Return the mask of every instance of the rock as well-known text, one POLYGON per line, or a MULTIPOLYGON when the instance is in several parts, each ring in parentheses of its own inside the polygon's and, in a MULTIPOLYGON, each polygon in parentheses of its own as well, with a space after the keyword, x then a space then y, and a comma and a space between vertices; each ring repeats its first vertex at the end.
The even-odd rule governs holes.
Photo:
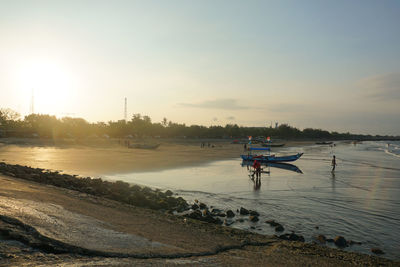
POLYGON ((252 229, 257 229, 253 226, 249 227, 252 229))
POLYGON ((246 209, 242 207, 240 209, 240 214, 243 215, 249 215, 249 211, 246 209))
POLYGON ((371 248, 371 252, 375 254, 379 255, 386 254, 379 248, 371 248))
MULTIPOLYGON (((213 213, 217 214, 222 212, 220 209, 214 208, 211 210, 211 213, 213 213)), ((211 205, 210 208, 212 207, 211 205)))
POLYGON ((321 244, 325 244, 327 240, 325 236, 323 235, 319 235, 318 234, 317 239, 321 244))
POLYGON ((284 231, 284 227, 283 226, 279 224, 279 225, 275 227, 275 231, 278 232, 283 232, 284 231))
POLYGON ((244 219, 241 218, 237 221, 241 222, 244 222, 244 219))
POLYGON ((199 205, 200 209, 206 209, 207 207, 207 205, 203 203, 200 203, 199 205))
POLYGON ((327 241, 325 242, 333 243, 335 241, 333 239, 329 238, 325 240, 327 241))
POLYGON ((251 216, 253 215, 249 216, 249 220, 252 222, 256 222, 260 220, 259 219, 258 216, 251 216))
POLYGON ((232 225, 234 222, 235 221, 231 221, 226 219, 225 218, 224 223, 227 227, 228 226, 232 225))
POLYGON ((226 213, 226 216, 229 218, 235 217, 235 215, 233 211, 232 210, 228 210, 226 213))
POLYGON ((361 242, 350 240, 349 242, 348 240, 348 245, 362 245, 362 242, 361 242))
POLYGON ((173 192, 171 190, 167 190, 165 193, 166 196, 169 197, 173 195, 173 192))
POLYGON ((200 220, 210 223, 219 224, 223 224, 223 221, 221 219, 212 217, 211 215, 207 215, 206 217, 202 217, 204 218, 200 220))
POLYGON ((205 216, 211 216, 211 215, 208 210, 209 209, 205 209, 202 211, 202 215, 205 216))
POLYGON ((345 238, 341 236, 337 236, 334 238, 334 242, 336 246, 341 247, 345 247, 347 246, 347 242, 345 238))
POLYGON ((186 214, 187 217, 198 220, 201 220, 203 216, 202 217, 202 213, 198 210, 197 210, 193 211, 194 212, 188 214, 187 216, 186 214))
POLYGON ((199 208, 199 206, 195 203, 190 207, 194 210, 200 209, 199 208))
POLYGON ((296 241, 303 242, 305 241, 303 236, 295 234, 296 233, 292 233, 290 234, 284 234, 279 236, 280 239, 292 241, 296 241))
POLYGON ((271 227, 275 227, 279 225, 279 223, 278 223, 274 220, 268 220, 264 222, 270 224, 271 227))
POLYGON ((260 214, 256 211, 250 210, 249 213, 250 215, 255 216, 260 216, 260 214))

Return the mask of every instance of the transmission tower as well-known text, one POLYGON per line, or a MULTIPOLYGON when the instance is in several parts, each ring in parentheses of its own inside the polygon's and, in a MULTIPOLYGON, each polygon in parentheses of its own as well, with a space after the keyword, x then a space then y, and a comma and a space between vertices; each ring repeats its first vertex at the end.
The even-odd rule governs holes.
POLYGON ((125 96, 124 110, 124 120, 127 121, 127 99, 125 96))

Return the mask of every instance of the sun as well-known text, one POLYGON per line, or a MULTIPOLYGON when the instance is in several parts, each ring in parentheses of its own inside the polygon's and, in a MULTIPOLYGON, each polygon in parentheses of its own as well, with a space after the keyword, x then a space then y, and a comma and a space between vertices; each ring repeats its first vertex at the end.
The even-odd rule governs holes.
POLYGON ((64 67, 60 64, 49 60, 35 60, 37 61, 26 62, 19 67, 18 81, 20 85, 21 92, 25 98, 30 99, 33 94, 34 99, 35 113, 42 113, 56 115, 60 115, 69 111, 68 106, 69 102, 73 101, 73 94, 75 83, 72 74, 64 67))

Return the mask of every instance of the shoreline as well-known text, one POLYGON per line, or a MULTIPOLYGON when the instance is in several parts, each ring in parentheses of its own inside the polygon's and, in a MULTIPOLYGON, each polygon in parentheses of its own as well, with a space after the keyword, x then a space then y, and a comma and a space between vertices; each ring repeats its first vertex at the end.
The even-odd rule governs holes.
MULTIPOLYGON (((117 174, 122 174, 136 172, 145 172, 158 171, 177 168, 203 165, 214 161, 235 158, 239 158, 239 155, 244 152, 242 144, 231 144, 229 141, 223 140, 213 143, 214 147, 200 148, 201 140, 177 140, 180 142, 170 141, 161 143, 160 147, 154 150, 138 149, 132 149, 119 145, 117 140, 112 140, 105 146, 101 145, 95 146, 79 145, 53 146, 37 146, 35 142, 21 145, 13 139, 0 147, 0 160, 6 161, 11 164, 19 164, 39 168, 62 171, 66 173, 72 173, 87 176, 103 176, 117 174)), ((287 141, 285 147, 312 145, 314 142, 287 141)), ((0 138, 0 144, 6 140, 0 138)))
MULTIPOLYGON (((23 244, 33 249, 42 248, 40 252, 51 261, 50 265, 54 263, 53 254, 64 250, 74 261, 93 256, 101 257, 100 261, 112 259, 119 263, 123 259, 129 261, 143 260, 161 262, 166 258, 182 259, 205 258, 221 261, 227 265, 239 263, 231 253, 240 251, 249 262, 259 261, 271 264, 271 259, 277 265, 288 265, 295 266, 302 261, 306 264, 341 265, 346 264, 399 266, 400 264, 384 258, 334 249, 313 244, 308 244, 296 241, 285 241, 273 236, 266 236, 191 219, 191 217, 182 217, 125 204, 89 194, 54 186, 7 176, 0 176, 0 201, 0 208, 9 212, 8 217, 18 216, 17 225, 23 223, 29 226, 36 225, 40 235, 29 233, 24 233, 15 227, 11 229, 6 217, 0 218, 0 232, 7 233, 11 240, 32 240, 23 244), (136 239, 125 241, 117 238, 113 246, 120 243, 140 243, 132 252, 121 251, 122 247, 118 251, 100 250, 105 252, 100 254, 97 249, 92 253, 92 245, 79 240, 71 241, 76 243, 65 242, 65 237, 60 236, 60 231, 51 230, 55 222, 43 222, 33 217, 34 211, 43 213, 49 216, 57 212, 58 223, 70 220, 80 225, 82 218, 94 218, 102 223, 97 227, 98 223, 90 223, 92 230, 107 224, 114 231, 112 235, 108 234, 110 239, 115 236, 115 232, 137 235, 147 240, 136 239), (292 256, 283 260, 279 254, 282 248, 292 256), (18 210, 18 206, 27 204, 29 200, 30 211, 18 210), (68 211, 64 218, 60 209, 53 210, 54 205, 68 211), (255 254, 262 254, 261 258, 254 259, 255 254), (4 201, 13 203, 11 207, 6 205, 4 201), (66 245, 58 243, 60 239, 66 245), (114 213, 110 219, 109 212, 114 213), (273 250, 266 253, 264 249, 273 250), (140 230, 135 226, 140 224, 140 230), (71 256, 77 253, 79 257, 71 256), (156 224, 157 228, 151 227, 156 224)), ((23 261, 27 253, 19 252, 9 256, 11 263, 13 259, 23 261)), ((92 236, 95 240, 105 234, 103 229, 98 236, 92 236)), ((24 179, 33 179, 30 175, 24 179)), ((66 258, 57 259, 64 262, 66 258)), ((5 246, 9 249, 3 242, 3 252, 5 246)), ((108 248, 106 243, 102 248, 108 248)))

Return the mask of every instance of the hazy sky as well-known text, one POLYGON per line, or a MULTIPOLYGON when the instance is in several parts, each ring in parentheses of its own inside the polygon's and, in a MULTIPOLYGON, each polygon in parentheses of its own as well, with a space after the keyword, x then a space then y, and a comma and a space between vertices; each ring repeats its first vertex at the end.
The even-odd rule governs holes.
POLYGON ((232 123, 251 126, 264 126, 276 121, 301 128, 310 127, 345 132, 400 135, 400 1, 337 0, 327 1, 227 1, 218 0, 200 1, 81 1, 15 1, 0 1, 0 107, 12 108, 24 115, 29 114, 32 90, 34 90, 34 112, 82 117, 92 122, 123 119, 124 97, 128 97, 128 114, 137 113, 148 115, 155 121, 161 121, 163 117, 179 123, 210 125, 232 123))

